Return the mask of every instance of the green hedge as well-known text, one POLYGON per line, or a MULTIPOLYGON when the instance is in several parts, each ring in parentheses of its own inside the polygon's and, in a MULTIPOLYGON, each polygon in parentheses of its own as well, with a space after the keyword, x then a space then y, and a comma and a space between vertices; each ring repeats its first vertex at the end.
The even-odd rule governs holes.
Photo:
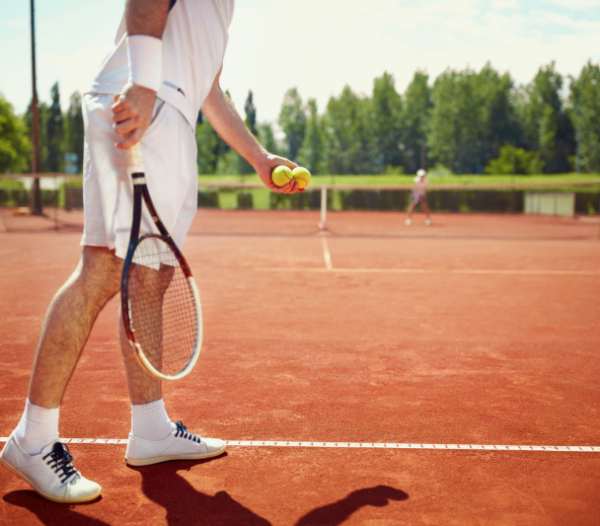
MULTIPOLYGON (((320 210, 321 195, 319 191, 312 191, 290 195, 271 192, 267 189, 201 188, 198 195, 198 207, 203 208, 277 210, 320 210)), ((429 190, 428 195, 428 204, 434 212, 462 212, 519 213, 524 210, 524 198, 526 190, 429 190)), ((401 212, 409 208, 410 190, 331 190, 327 192, 328 202, 328 209, 336 211, 347 210, 394 211, 401 212)), ((576 196, 575 205, 577 214, 599 214, 600 189, 597 187, 578 189, 574 192, 576 196)))

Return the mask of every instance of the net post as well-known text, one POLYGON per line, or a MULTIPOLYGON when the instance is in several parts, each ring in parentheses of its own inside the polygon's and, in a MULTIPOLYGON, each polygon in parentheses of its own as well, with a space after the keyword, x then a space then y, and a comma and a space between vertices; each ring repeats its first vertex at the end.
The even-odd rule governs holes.
POLYGON ((321 190, 321 216, 319 224, 319 230, 325 230, 326 228, 327 202, 327 187, 322 185, 321 190))

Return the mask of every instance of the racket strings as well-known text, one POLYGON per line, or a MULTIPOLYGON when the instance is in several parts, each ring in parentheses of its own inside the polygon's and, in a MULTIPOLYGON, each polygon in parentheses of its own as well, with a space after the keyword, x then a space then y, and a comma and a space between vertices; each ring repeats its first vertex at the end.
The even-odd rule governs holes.
POLYGON ((128 296, 133 330, 144 354, 155 369, 165 375, 172 376, 185 369, 195 350, 198 336, 198 324, 194 293, 170 245, 158 237, 148 237, 139 242, 134 253, 128 284, 128 296))

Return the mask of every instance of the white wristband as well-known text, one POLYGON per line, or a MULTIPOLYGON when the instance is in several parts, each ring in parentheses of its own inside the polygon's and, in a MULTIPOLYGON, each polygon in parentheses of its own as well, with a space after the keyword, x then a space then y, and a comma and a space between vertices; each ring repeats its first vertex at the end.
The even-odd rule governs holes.
POLYGON ((145 35, 133 35, 126 38, 130 76, 129 81, 141 86, 151 89, 158 92, 162 79, 162 40, 157 38, 145 35))

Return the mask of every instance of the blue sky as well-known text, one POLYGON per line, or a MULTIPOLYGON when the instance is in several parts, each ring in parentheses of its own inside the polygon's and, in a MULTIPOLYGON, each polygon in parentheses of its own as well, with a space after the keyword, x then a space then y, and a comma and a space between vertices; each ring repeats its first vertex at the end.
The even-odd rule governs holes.
MULTIPOLYGON (((403 92, 416 69, 426 70, 432 79, 445 69, 481 68, 488 59, 497 70, 509 72, 518 83, 529 82, 540 66, 554 59, 561 74, 577 76, 586 61, 600 62, 600 0, 430 0, 410 1, 373 0, 237 0, 221 86, 230 90, 237 108, 241 110, 249 89, 253 89, 259 121, 276 121, 285 89, 296 85, 304 98, 315 97, 322 111, 330 96, 339 94, 346 83, 359 93, 371 93, 373 78, 385 71, 393 73, 398 91, 403 92)), ((41 100, 48 100, 51 84, 59 80, 64 107, 73 90, 84 91, 110 48, 123 10, 124 0, 93 2, 82 0, 36 0, 38 89, 41 100)), ((29 2, 22 0, 4 1, 0 23, 0 90, 19 112, 23 112, 31 96, 29 25, 29 2)))

